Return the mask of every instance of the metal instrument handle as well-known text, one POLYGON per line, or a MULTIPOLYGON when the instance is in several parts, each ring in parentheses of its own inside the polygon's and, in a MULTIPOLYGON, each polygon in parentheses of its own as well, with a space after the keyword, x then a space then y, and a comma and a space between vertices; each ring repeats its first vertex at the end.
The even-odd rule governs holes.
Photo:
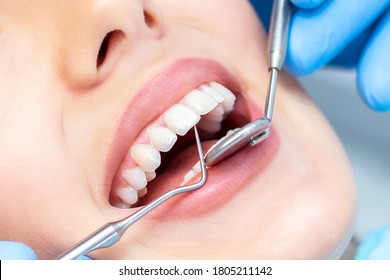
POLYGON ((289 25, 291 17, 292 11, 292 6, 289 0, 274 0, 270 24, 268 46, 270 58, 269 65, 269 69, 275 68, 279 71, 281 70, 286 54, 288 36, 289 32, 289 25))

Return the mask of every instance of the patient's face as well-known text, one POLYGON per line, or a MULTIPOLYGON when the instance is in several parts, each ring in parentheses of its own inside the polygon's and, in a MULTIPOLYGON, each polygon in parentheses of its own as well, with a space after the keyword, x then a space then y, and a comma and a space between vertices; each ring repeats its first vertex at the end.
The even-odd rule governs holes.
MULTIPOLYGON (((179 186, 184 176, 198 160, 191 128, 197 122, 205 150, 227 130, 262 116, 268 80, 265 34, 248 2, 240 0, 157 0, 56 1, 50 0, 22 1, 0 0, 0 159, 0 240, 17 240, 32 246, 41 258, 53 258, 106 222, 120 219, 136 211, 139 207, 173 187, 179 186)), ((280 77, 271 136, 258 146, 244 151, 209 169, 209 178, 206 185, 199 190, 176 197, 134 225, 116 246, 89 254, 94 258, 186 258, 325 258, 335 253, 347 235, 354 211, 354 190, 348 164, 335 136, 322 117, 294 80, 284 74, 280 77)))

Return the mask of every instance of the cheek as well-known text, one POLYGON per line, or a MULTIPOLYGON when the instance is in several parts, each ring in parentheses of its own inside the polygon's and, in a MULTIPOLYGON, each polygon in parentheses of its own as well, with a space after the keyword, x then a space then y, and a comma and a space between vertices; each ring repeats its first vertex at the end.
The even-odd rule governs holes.
MULTIPOLYGON (((265 89, 267 82, 265 80, 268 74, 266 47, 267 39, 263 28, 255 12, 252 8, 248 1, 236 0, 223 1, 213 1, 208 6, 208 12, 202 12, 205 19, 212 30, 213 39, 209 41, 216 43, 214 47, 221 56, 227 61, 231 68, 230 70, 241 80, 243 89, 259 85, 262 85, 261 90, 265 89)), ((258 98, 256 93, 256 99, 258 98)))
POLYGON ((41 138, 31 136, 27 138, 29 143, 25 145, 21 144, 18 140, 27 136, 20 134, 19 137, 15 137, 13 147, 8 146, 8 153, 1 153, 2 160, 2 164, 0 168, 0 179, 1 177, 0 190, 1 196, 0 200, 1 214, 7 213, 2 221, 7 222, 15 221, 19 227, 23 227, 32 221, 37 222, 37 216, 42 214, 49 209, 59 208, 65 200, 64 194, 60 192, 64 186, 70 183, 64 174, 68 173, 65 162, 56 149, 41 138))
MULTIPOLYGON (((214 5, 209 13, 209 17, 210 25, 215 25, 220 33, 229 43, 239 49, 248 51, 248 48, 256 47, 257 49, 262 46, 265 41, 263 29, 257 16, 251 5, 246 1, 238 0, 220 1, 215 1, 214 5), (218 15, 218 20, 215 20, 216 15, 218 15)), ((243 55, 245 51, 240 54, 243 55)))
POLYGON ((87 189, 82 187, 84 183, 74 172, 66 161, 62 161, 58 153, 49 150, 34 157, 18 158, 1 167, 0 172, 1 181, 0 186, 0 240, 10 240, 22 242, 32 247, 38 254, 39 258, 52 258, 60 253, 104 223, 87 189))
MULTIPOLYGON (((167 28, 178 24, 192 28, 207 35, 211 35, 212 39, 220 40, 223 44, 219 50, 224 52, 224 49, 230 49, 233 47, 247 50, 248 47, 252 47, 254 43, 258 43, 263 40, 264 33, 256 14, 249 2, 245 0, 224 0, 202 1, 183 1, 175 0, 177 3, 172 6, 172 0, 165 0, 162 5, 163 11, 166 17, 167 28)), ((255 44, 257 48, 260 44, 255 44)), ((197 34, 193 33, 194 37, 197 34)))
POLYGON ((53 110, 54 106, 50 106, 43 101, 37 102, 38 96, 33 92, 44 92, 32 90, 30 93, 34 98, 23 95, 19 92, 14 91, 15 95, 11 95, 7 100, 11 100, 15 106, 2 107, 2 135, 0 139, 0 156, 1 160, 0 169, 0 240, 17 240, 32 245, 49 239, 52 230, 57 227, 52 225, 59 221, 69 220, 70 225, 81 213, 73 213, 73 217, 69 219, 60 218, 70 215, 82 206, 87 208, 89 194, 86 188, 82 188, 85 183, 82 176, 78 173, 67 150, 60 132, 57 115, 53 110))

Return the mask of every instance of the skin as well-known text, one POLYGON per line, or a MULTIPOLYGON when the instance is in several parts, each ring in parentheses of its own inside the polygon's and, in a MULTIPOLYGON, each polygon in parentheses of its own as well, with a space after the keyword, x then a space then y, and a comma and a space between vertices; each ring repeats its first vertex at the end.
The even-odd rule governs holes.
MULTIPOLYGON (((211 58, 221 63, 235 76, 246 93, 263 107, 268 79, 265 34, 254 12, 246 1, 238 0, 197 1, 193 0, 116 0, 54 1, 50 0, 22 1, 0 0, 0 126, 2 130, 0 140, 0 239, 24 242, 35 250, 39 258, 53 258, 104 223, 124 217, 124 213, 108 205, 108 197, 101 196, 104 163, 115 128, 128 103, 139 88, 177 58, 186 57, 211 58), (104 62, 98 68, 96 61, 100 45, 105 35, 114 30, 120 31, 104 62)), ((355 188, 348 161, 335 135, 320 113, 292 78, 284 74, 280 76, 274 118, 280 141, 280 147, 266 171, 252 180, 251 184, 220 208, 205 215, 179 220, 145 220, 134 225, 117 246, 90 254, 92 258, 184 259, 254 259, 258 258, 279 259, 329 258, 349 238, 355 212, 355 188)))

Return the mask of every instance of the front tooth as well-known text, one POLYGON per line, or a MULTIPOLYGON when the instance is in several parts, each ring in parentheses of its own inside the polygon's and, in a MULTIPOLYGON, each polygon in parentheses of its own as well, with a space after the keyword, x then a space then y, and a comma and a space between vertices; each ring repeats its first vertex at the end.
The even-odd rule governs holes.
POLYGON ((224 102, 234 102, 236 99, 235 95, 228 89, 222 85, 218 83, 214 82, 211 82, 210 85, 211 87, 220 93, 224 95, 225 98, 224 102))
POLYGON ((204 115, 208 113, 218 106, 218 103, 214 98, 207 94, 199 90, 194 89, 196 90, 193 90, 184 97, 183 101, 185 105, 186 105, 200 115, 204 115))
POLYGON ((206 118, 202 118, 198 124, 197 123, 197 127, 198 127, 204 131, 208 132, 213 133, 217 132, 221 130, 221 122, 215 121, 210 120, 206 118))
POLYGON ((156 178, 156 172, 152 171, 154 172, 145 172, 146 178, 148 182, 151 181, 156 178))
POLYGON ((222 116, 224 114, 224 110, 222 105, 221 104, 219 105, 213 110, 208 114, 206 115, 211 115, 222 116))
POLYGON ((183 186, 189 182, 191 180, 198 174, 201 172, 201 166, 199 161, 198 161, 189 172, 185 175, 183 180, 181 184, 179 185, 183 186))
POLYGON ((168 152, 173 146, 177 140, 177 136, 173 131, 168 128, 164 127, 152 127, 149 131, 149 139, 151 144, 158 150, 162 152, 168 152))
POLYGON ((131 187, 137 190, 139 190, 147 186, 147 179, 144 171, 142 170, 138 167, 137 167, 129 170, 124 170, 122 173, 123 178, 124 178, 131 187))
POLYGON ((198 88, 202 91, 208 94, 212 97, 219 103, 220 103, 224 102, 225 98, 223 94, 219 93, 218 91, 214 89, 209 86, 203 85, 202 85, 198 88))
POLYGON ((200 119, 200 115, 194 112, 193 110, 182 104, 175 104, 167 111, 163 115, 164 120, 168 128, 170 129, 180 136, 184 136, 200 119))
POLYGON ((152 172, 154 171, 160 166, 161 162, 161 157, 159 151, 155 149, 152 145, 144 144, 135 144, 131 149, 131 156, 136 162, 141 169, 146 172, 152 172))
POLYGON ((225 115, 229 114, 232 110, 233 112, 234 106, 234 102, 229 102, 227 103, 223 103, 222 105, 224 109, 225 113, 225 115))
POLYGON ((211 115, 207 114, 207 115, 202 118, 202 119, 206 119, 214 122, 222 122, 224 119, 224 115, 211 115))
POLYGON ((222 105, 218 105, 215 109, 203 117, 204 118, 217 122, 221 122, 224 118, 224 113, 225 113, 223 108, 222 105))
POLYGON ((119 202, 121 203, 113 204, 114 207, 122 209, 127 209, 131 207, 132 206, 123 202, 119 202))
POLYGON ((138 197, 140 198, 146 195, 147 193, 147 188, 142 188, 144 189, 138 190, 137 194, 138 192, 138 197))
POLYGON ((195 177, 197 173, 193 170, 192 169, 186 174, 185 175, 182 182, 181 182, 180 186, 184 186, 191 180, 195 177))
POLYGON ((127 188, 122 188, 118 190, 117 195, 125 204, 132 205, 136 203, 138 199, 138 197, 137 190, 131 187, 125 187, 127 188))
POLYGON ((225 137, 229 136, 240 129, 241 128, 234 128, 236 129, 232 129, 228 131, 225 137))

